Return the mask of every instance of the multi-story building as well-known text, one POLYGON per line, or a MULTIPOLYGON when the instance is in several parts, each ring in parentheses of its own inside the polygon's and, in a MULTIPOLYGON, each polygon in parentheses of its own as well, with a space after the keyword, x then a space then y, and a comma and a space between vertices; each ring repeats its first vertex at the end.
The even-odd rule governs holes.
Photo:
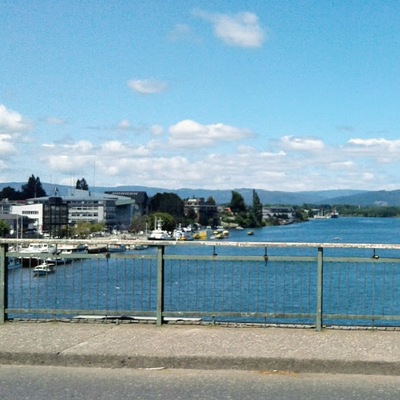
POLYGON ((10 214, 11 212, 11 208, 13 204, 16 204, 16 202, 12 202, 7 199, 2 199, 0 202, 0 214, 3 215, 10 214))
POLYGON ((49 197, 47 202, 43 203, 43 226, 42 231, 52 237, 62 237, 63 233, 63 229, 69 225, 69 219, 68 206, 66 202, 60 197, 49 197))
POLYGON ((104 223, 108 230, 116 228, 128 229, 129 228, 136 209, 134 200, 126 197, 93 192, 77 189, 71 189, 67 196, 60 196, 44 197, 28 199, 25 204, 15 205, 11 206, 11 211, 16 214, 28 217, 32 219, 32 228, 35 228, 41 234, 46 233, 52 236, 60 236, 62 227, 74 225, 80 222, 100 223, 104 223))
POLYGON ((196 216, 196 221, 203 225, 208 224, 208 220, 214 219, 217 212, 217 207, 215 204, 205 201, 204 198, 191 198, 184 200, 184 215, 188 217, 191 213, 196 216))
POLYGON ((150 199, 145 191, 107 191, 104 193, 112 195, 117 196, 127 197, 133 200, 134 200, 135 204, 136 211, 139 215, 143 215, 148 213, 150 199))
POLYGON ((280 206, 282 207, 276 206, 278 207, 263 207, 262 211, 263 217, 263 219, 266 220, 272 218, 285 220, 288 222, 294 221, 295 217, 295 212, 294 208, 289 206, 285 207, 286 206, 280 206))
POLYGON ((36 204, 28 202, 24 204, 16 204, 11 207, 11 213, 20 216, 24 217, 30 220, 28 228, 30 230, 36 230, 39 234, 43 233, 43 204, 38 203, 36 204))

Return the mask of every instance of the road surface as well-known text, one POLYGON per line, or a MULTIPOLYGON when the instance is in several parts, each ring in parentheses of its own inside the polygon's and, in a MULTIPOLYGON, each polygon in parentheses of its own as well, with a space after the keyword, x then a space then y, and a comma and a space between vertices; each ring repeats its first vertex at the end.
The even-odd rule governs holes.
POLYGON ((308 374, 297 374, 288 372, 266 371, 252 371, 218 370, 214 371, 157 369, 153 370, 55 367, 37 366, 16 366, 0 365, 0 399, 14 400, 23 399, 35 400, 52 399, 57 400, 86 399, 141 399, 150 400, 161 399, 166 400, 189 399, 236 399, 240 400, 271 399, 299 400, 342 399, 385 399, 398 400, 400 396, 400 377, 388 376, 308 374))

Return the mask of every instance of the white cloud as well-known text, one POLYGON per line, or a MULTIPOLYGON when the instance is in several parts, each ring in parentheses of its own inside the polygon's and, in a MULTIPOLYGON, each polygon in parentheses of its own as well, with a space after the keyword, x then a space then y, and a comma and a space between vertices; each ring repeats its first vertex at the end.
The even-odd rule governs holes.
POLYGON ((126 159, 141 157, 148 157, 152 154, 151 150, 148 146, 140 145, 138 146, 131 143, 123 143, 119 141, 113 140, 115 141, 107 141, 100 145, 97 153, 104 162, 117 163, 117 159, 119 161, 126 159))
MULTIPOLYGON (((97 186, 107 186, 136 184, 173 189, 184 187, 219 189, 232 189, 240 187, 247 187, 289 191, 348 188, 366 189, 370 190, 388 188, 398 174, 397 166, 400 155, 400 140, 374 139, 353 139, 341 145, 331 146, 317 138, 284 136, 270 145, 276 145, 274 149, 268 148, 269 143, 255 142, 256 138, 250 130, 219 123, 206 125, 187 119, 170 126, 167 137, 162 136, 163 128, 157 125, 147 128, 148 133, 153 132, 154 136, 147 135, 147 141, 138 144, 137 137, 124 137, 123 142, 116 139, 103 141, 102 139, 61 142, 43 142, 30 160, 29 167, 37 175, 44 179, 40 168, 45 167, 44 171, 59 175, 59 181, 66 181, 73 176, 93 178, 97 186), (212 152, 199 150, 214 146, 212 152)), ((4 161, 9 154, 27 156, 19 137, 17 142, 14 134, 0 134, 0 153, 4 161)))
POLYGON ((117 126, 119 130, 128 130, 132 128, 132 127, 129 121, 127 120, 123 120, 117 125, 119 126, 117 126))
POLYGON ((128 86, 134 91, 138 93, 147 95, 148 94, 155 94, 163 92, 167 87, 167 85, 165 82, 149 79, 140 80, 138 79, 128 80, 128 86))
POLYGON ((280 145, 284 150, 289 151, 299 151, 314 152, 323 150, 325 146, 322 141, 318 139, 289 136, 283 136, 280 141, 280 145))
POLYGON ((385 163, 398 162, 400 155, 400 140, 389 140, 382 138, 375 138, 365 139, 355 138, 348 141, 349 147, 346 148, 346 151, 358 157, 363 156, 370 158, 375 159, 380 162, 385 163))
POLYGON ((72 174, 78 173, 79 175, 88 167, 93 167, 94 161, 93 157, 84 156, 66 155, 51 155, 44 160, 51 170, 51 171, 59 173, 72 174))
POLYGON ((7 109, 5 105, 0 104, 0 132, 9 133, 16 133, 25 131, 31 129, 30 123, 25 119, 17 112, 7 109))
POLYGON ((168 39, 172 41, 185 41, 196 42, 200 42, 200 40, 194 32, 191 27, 186 24, 176 24, 173 29, 168 35, 168 39))
POLYGON ((239 140, 252 137, 253 135, 250 130, 238 128, 220 123, 208 125, 203 125, 191 120, 183 120, 174 125, 169 128, 169 142, 173 147, 182 148, 192 148, 209 147, 213 146, 218 142, 224 141, 225 142, 239 140))
POLYGON ((17 150, 15 146, 11 141, 11 135, 7 134, 0 134, 0 155, 4 156, 4 155, 8 154, 12 154, 17 152, 17 150))
POLYGON ((90 154, 94 148, 94 145, 90 141, 82 140, 72 144, 67 144, 63 145, 63 148, 69 152, 74 153, 86 154, 90 154))
POLYGON ((379 145, 386 144, 389 142, 385 139, 365 139, 353 138, 355 139, 350 139, 348 142, 349 144, 362 147, 369 147, 379 145))
POLYGON ((330 168, 336 170, 348 170, 355 169, 353 168, 357 165, 353 162, 355 161, 347 160, 348 161, 344 160, 346 161, 342 161, 334 162, 330 163, 330 168))
POLYGON ((249 12, 242 12, 235 15, 219 14, 215 14, 197 10, 194 15, 213 24, 214 34, 224 42, 229 45, 247 48, 252 48, 261 47, 265 39, 265 33, 263 29, 260 25, 258 16, 256 14, 249 12))
POLYGON ((159 136, 163 135, 163 127, 160 125, 152 125, 150 129, 152 135, 155 136, 159 136))
POLYGON ((125 157, 141 157, 148 156, 152 153, 147 146, 138 146, 131 143, 124 143, 119 141, 113 140, 115 141, 107 141, 100 145, 98 151, 102 159, 112 162, 116 162, 116 158, 122 159, 125 157))
POLYGON ((379 138, 363 139, 355 138, 349 140, 349 144, 360 148, 371 149, 385 149, 391 151, 398 151, 400 148, 400 140, 388 140, 383 138, 379 138))
POLYGON ((50 125, 61 126, 66 124, 66 121, 62 119, 57 117, 51 116, 46 119, 46 122, 50 125))
POLYGON ((47 150, 52 150, 56 148, 56 145, 53 143, 44 143, 40 146, 46 149, 47 150))
POLYGON ((117 141, 110 141, 103 143, 101 146, 102 151, 106 152, 107 153, 121 154, 126 152, 126 146, 124 146, 121 142, 117 141))

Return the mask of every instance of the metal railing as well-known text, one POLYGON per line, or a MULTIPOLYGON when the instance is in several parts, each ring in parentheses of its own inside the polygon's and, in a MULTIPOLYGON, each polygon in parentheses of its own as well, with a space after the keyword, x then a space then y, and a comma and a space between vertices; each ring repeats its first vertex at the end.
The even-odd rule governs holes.
MULTIPOLYGON (((329 325, 372 326, 400 326, 400 245, 308 243, 276 243, 211 241, 191 242, 120 240, 120 244, 131 247, 132 251, 116 252, 108 251, 96 254, 85 253, 53 256, 54 273, 46 273, 42 276, 34 276, 32 265, 44 260, 44 255, 22 253, 18 246, 27 245, 27 240, 0 241, 0 323, 12 318, 90 318, 94 316, 115 319, 154 319, 159 326, 169 319, 187 319, 191 321, 273 324, 289 324, 314 326, 318 330, 329 325)), ((46 243, 60 247, 65 241, 47 239, 46 243)), ((110 241, 87 242, 92 245, 109 245, 110 241)), ((79 244, 69 240, 68 244, 79 244)))

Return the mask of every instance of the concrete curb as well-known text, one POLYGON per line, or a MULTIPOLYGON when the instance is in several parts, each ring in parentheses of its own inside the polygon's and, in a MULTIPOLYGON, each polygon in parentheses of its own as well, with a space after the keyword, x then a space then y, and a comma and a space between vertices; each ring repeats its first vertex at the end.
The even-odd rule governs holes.
POLYGON ((282 372, 305 373, 351 374, 374 375, 385 375, 400 376, 400 362, 362 361, 325 360, 317 359, 277 358, 251 357, 215 357, 193 356, 145 356, 141 355, 135 356, 101 355, 62 354, 44 353, 24 353, 0 352, 0 364, 11 365, 59 366, 70 367, 122 368, 145 369, 190 369, 213 370, 246 370, 269 371, 277 373, 282 372))

